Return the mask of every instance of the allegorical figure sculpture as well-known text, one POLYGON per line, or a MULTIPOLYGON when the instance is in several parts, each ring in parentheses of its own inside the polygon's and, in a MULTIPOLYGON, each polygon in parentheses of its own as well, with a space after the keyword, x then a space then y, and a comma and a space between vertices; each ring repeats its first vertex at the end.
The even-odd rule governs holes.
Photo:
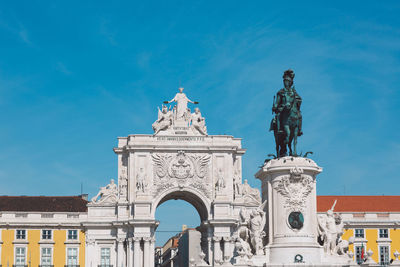
POLYGON ((165 104, 168 104, 172 102, 176 102, 176 120, 187 120, 187 118, 185 118, 186 114, 187 114, 188 106, 187 107, 188 102, 195 104, 198 104, 198 102, 192 101, 187 97, 185 93, 183 93, 184 88, 180 87, 179 89, 179 93, 177 93, 173 99, 169 101, 164 101, 165 104))
POLYGON ((117 185, 115 184, 113 179, 111 179, 110 184, 104 187, 101 187, 100 190, 96 196, 91 199, 91 202, 94 203, 113 202, 114 202, 117 200, 118 190, 117 185), (98 201, 97 199, 100 197, 100 198, 98 201))
POLYGON ((263 231, 266 221, 266 214, 263 210, 266 203, 265 201, 263 204, 251 213, 249 222, 250 236, 251 243, 254 249, 255 253, 255 255, 263 255, 263 239, 266 235, 267 234, 263 231))
POLYGON ((250 216, 243 208, 240 212, 240 216, 241 220, 238 226, 237 233, 237 241, 239 241, 236 245, 236 249, 239 255, 241 254, 245 255, 249 258, 251 258, 251 255, 264 255, 264 249, 263 240, 266 235, 264 231, 266 220, 266 212, 264 211, 267 201, 265 201, 256 209, 250 212, 250 216))
POLYGON ((191 124, 193 128, 203 135, 207 135, 207 128, 205 124, 205 119, 201 114, 200 109, 196 107, 195 110, 195 112, 191 114, 191 124))
POLYGON ((153 131, 154 129, 154 134, 156 134, 162 130, 164 130, 168 128, 172 125, 172 111, 170 110, 168 110, 167 106, 165 106, 163 105, 161 112, 159 108, 158 109, 158 118, 152 125, 153 131))
POLYGON ((197 135, 207 135, 207 129, 205 119, 202 115, 199 108, 195 108, 193 113, 191 113, 191 109, 188 107, 188 103, 199 104, 199 102, 190 100, 183 91, 183 88, 181 87, 178 92, 172 100, 168 101, 164 101, 164 104, 168 104, 175 101, 175 105, 171 108, 164 105, 162 106, 162 110, 158 109, 158 116, 157 120, 153 123, 152 127, 154 131, 154 135, 157 135, 158 133, 174 135, 174 134, 197 135))
POLYGON ((293 85, 293 80, 295 76, 293 70, 286 70, 283 75, 284 88, 278 91, 273 104, 272 110, 275 115, 271 122, 270 131, 273 131, 275 137, 277 157, 287 156, 287 147, 289 150, 289 155, 297 156, 296 145, 297 147, 297 137, 302 135, 302 117, 300 109, 302 100, 296 91, 293 85), (293 140, 293 151, 291 145, 293 140))
POLYGON ((337 246, 340 244, 344 226, 343 225, 342 219, 340 215, 333 212, 336 204, 336 199, 333 205, 330 210, 329 209, 325 215, 318 215, 318 231, 320 240, 323 242, 324 252, 331 255, 338 254, 344 250, 338 251, 337 246))

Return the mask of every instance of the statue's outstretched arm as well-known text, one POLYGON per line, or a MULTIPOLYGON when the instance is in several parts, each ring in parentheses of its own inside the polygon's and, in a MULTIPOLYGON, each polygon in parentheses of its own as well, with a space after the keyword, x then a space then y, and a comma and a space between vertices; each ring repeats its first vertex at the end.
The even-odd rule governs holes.
POLYGON ((169 101, 165 101, 162 103, 167 104, 168 104, 172 102, 176 102, 176 95, 174 98, 169 101))
POLYGON ((330 210, 334 211, 335 206, 337 202, 337 200, 336 198, 330 210))
POLYGON ((190 99, 186 97, 188 101, 189 102, 193 104, 199 104, 199 102, 190 100, 190 99))

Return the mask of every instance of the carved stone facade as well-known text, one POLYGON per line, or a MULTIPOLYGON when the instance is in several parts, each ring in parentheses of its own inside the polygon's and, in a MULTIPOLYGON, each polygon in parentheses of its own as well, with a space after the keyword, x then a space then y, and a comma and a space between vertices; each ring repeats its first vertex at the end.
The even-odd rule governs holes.
MULTIPOLYGON (((115 266, 154 267, 154 242, 155 230, 158 225, 155 216, 157 206, 170 199, 182 199, 192 204, 198 210, 201 220, 201 248, 205 258, 201 262, 202 266, 211 266, 218 263, 230 264, 234 258, 237 226, 240 220, 240 210, 250 215, 247 224, 249 234, 248 245, 254 248, 248 256, 250 261, 254 254, 263 255, 264 234, 263 229, 265 215, 259 208, 261 199, 258 190, 242 183, 241 159, 245 151, 241 146, 241 140, 225 135, 207 135, 205 120, 197 108, 192 115, 188 110, 186 100, 178 93, 173 100, 177 105, 159 112, 159 118, 153 125, 155 135, 132 135, 118 139, 118 145, 114 150, 118 157, 118 186, 115 184, 116 199, 111 202, 94 202, 89 205, 88 217, 90 222, 85 225, 92 241, 90 246, 95 250, 104 243, 111 244, 115 249, 115 266)), ((100 262, 90 258, 86 261, 87 266, 94 266, 100 262)))
POLYGON ((176 153, 153 153, 152 156, 154 172, 153 187, 153 196, 157 195, 164 190, 171 187, 192 187, 201 191, 205 196, 209 197, 212 191, 212 187, 208 183, 210 180, 209 174, 210 170, 210 161, 211 157, 209 153, 193 154, 188 154, 181 150, 176 153))
MULTIPOLYGON (((188 108, 188 103, 197 103, 188 99, 182 89, 169 103, 177 103, 173 108, 164 106, 153 126, 154 135, 132 135, 118 138, 118 145, 114 150, 118 157, 118 185, 113 182, 102 188, 99 193, 88 206, 88 219, 83 225, 87 234, 87 251, 89 255, 105 246, 112 248, 112 265, 134 267, 154 267, 155 231, 159 223, 155 217, 157 207, 164 202, 173 199, 182 199, 192 204, 198 212, 201 220, 199 228, 201 244, 200 260, 190 260, 191 266, 288 266, 295 263, 305 263, 314 266, 346 266, 350 260, 347 254, 349 243, 337 238, 342 229, 338 217, 332 217, 330 213, 318 221, 316 209, 316 176, 323 170, 311 159, 296 157, 284 157, 268 161, 257 173, 256 177, 262 181, 262 198, 258 189, 252 188, 242 176, 242 157, 246 151, 242 148, 241 140, 225 135, 208 135, 204 119, 197 108, 193 115, 188 108), (324 245, 320 245, 317 241, 318 237, 323 238, 324 245)), ((100 264, 99 259, 89 256, 86 259, 86 266, 95 266, 100 264)))

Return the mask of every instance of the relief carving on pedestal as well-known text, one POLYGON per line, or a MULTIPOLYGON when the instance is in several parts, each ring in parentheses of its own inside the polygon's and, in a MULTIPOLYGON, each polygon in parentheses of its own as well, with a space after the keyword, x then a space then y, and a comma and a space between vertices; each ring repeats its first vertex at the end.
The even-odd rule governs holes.
POLYGON ((279 180, 275 183, 274 188, 276 190, 283 196, 286 198, 284 207, 299 211, 303 211, 305 207, 307 197, 313 189, 313 179, 309 176, 303 175, 303 169, 296 166, 290 170, 290 175, 284 177, 279 180))
POLYGON ((152 155, 154 170, 154 182, 155 188, 153 193, 157 194, 164 190, 174 186, 179 186, 183 188, 185 186, 191 186, 201 191, 206 195, 209 196, 209 190, 203 184, 205 183, 204 179, 207 178, 209 166, 209 163, 211 156, 207 154, 186 154, 185 151, 178 151, 176 155, 172 155, 169 153, 157 153, 152 155))

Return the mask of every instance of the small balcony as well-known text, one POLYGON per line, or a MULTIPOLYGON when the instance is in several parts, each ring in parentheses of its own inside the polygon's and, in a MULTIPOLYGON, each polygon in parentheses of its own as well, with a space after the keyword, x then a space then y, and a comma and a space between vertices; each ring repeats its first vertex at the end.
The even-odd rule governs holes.
POLYGON ((64 265, 64 267, 80 267, 80 265, 64 265))
MULTIPOLYGON (((39 265, 39 267, 54 267, 54 265, 39 265)), ((0 267, 1 267, 1 266, 0 265, 0 267)))
MULTIPOLYGON (((113 265, 108 265, 104 264, 102 265, 98 265, 98 267, 113 267, 113 265)), ((1 267, 1 266, 0 265, 0 267, 1 267)))
POLYGON ((18 264, 14 265, 11 266, 15 267, 28 267, 28 265, 21 264, 18 264))

